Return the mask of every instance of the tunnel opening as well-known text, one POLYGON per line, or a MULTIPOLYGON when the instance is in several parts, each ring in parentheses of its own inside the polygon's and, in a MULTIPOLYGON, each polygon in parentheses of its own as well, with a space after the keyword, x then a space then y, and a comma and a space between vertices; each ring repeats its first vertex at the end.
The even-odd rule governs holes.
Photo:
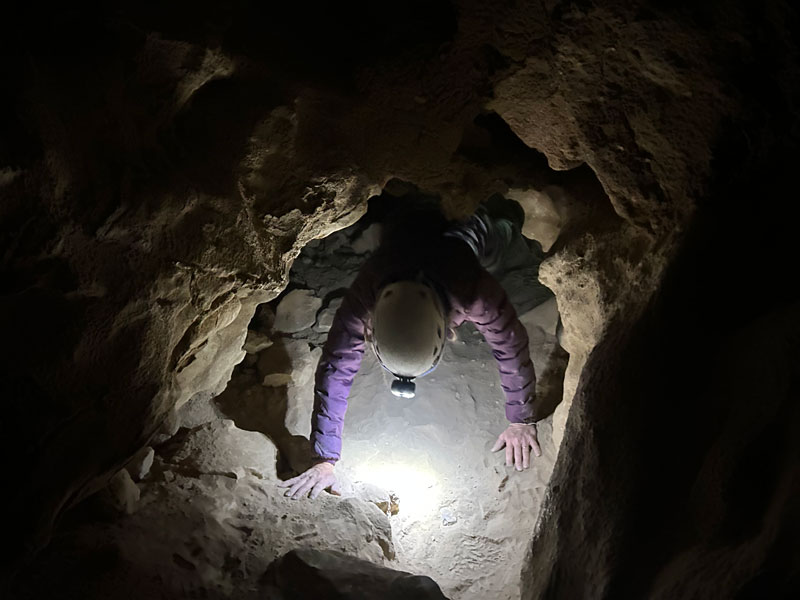
MULTIPOLYGON (((440 199, 403 180, 392 179, 369 201, 366 213, 354 224, 306 244, 292 265, 286 288, 272 300, 258 306, 243 341, 245 354, 222 394, 200 393, 170 415, 158 434, 103 489, 67 514, 54 540, 36 562, 92 598, 115 591, 121 572, 135 595, 155 594, 163 587, 222 598, 247 589, 269 592, 274 583, 263 570, 281 556, 299 549, 334 551, 396 570, 432 578, 448 598, 519 597, 523 563, 558 452, 559 437, 553 435, 552 413, 562 399, 568 356, 556 337, 560 314, 555 296, 544 286, 535 286, 542 260, 553 258, 537 240, 518 235, 504 265, 495 273, 527 331, 537 378, 537 395, 548 408, 538 428, 542 457, 531 457, 531 468, 521 472, 505 465, 504 452, 490 453, 491 446, 508 423, 495 358, 481 334, 468 322, 457 328, 436 371, 418 380, 415 399, 394 398, 389 391, 390 376, 367 350, 349 396, 341 460, 336 467, 341 496, 324 493, 315 500, 285 498, 277 483, 310 465, 309 442, 315 369, 337 308, 359 270, 380 245, 383 223, 415 197, 440 210, 440 199)), ((556 206, 566 196, 529 190, 528 205, 495 195, 485 199, 527 211, 543 199, 556 206)))
MULTIPOLYGON (((457 327, 441 362, 430 375, 417 379, 417 395, 411 399, 393 397, 389 390, 392 377, 368 348, 349 394, 342 438, 342 458, 335 467, 342 494, 372 503, 387 516, 394 550, 385 555, 395 568, 432 577, 452 599, 499 593, 501 597, 518 595, 518 576, 557 453, 548 418, 537 425, 543 456, 531 459, 532 467, 520 473, 505 465, 505 452, 492 454, 489 449, 508 424, 504 409, 505 399, 492 350, 470 322, 457 327)), ((407 206, 424 197, 413 184, 392 179, 382 194, 371 199, 366 214, 354 225, 307 244, 293 264, 288 285, 276 299, 260 307, 251 324, 248 342, 250 351, 223 394, 213 401, 217 409, 241 428, 266 433, 278 448, 278 472, 285 478, 303 472, 308 465, 306 444, 311 432, 314 389, 314 372, 336 311, 362 265, 377 249, 388 221, 416 213, 407 206)), ((557 341, 558 309, 554 294, 537 282, 539 264, 544 257, 540 243, 517 234, 502 265, 495 272, 527 332, 537 377, 537 398, 550 416, 561 398, 567 355, 557 341)), ((324 510, 312 500, 301 498, 310 511, 324 510)), ((518 203, 497 197, 493 199, 522 211, 518 203)), ((438 206, 438 198, 427 197, 428 206, 438 206)))
MULTIPOLYGON (((278 295, 257 307, 244 336, 236 338, 243 353, 225 388, 200 392, 168 414, 158 433, 102 490, 70 512, 53 543, 40 555, 33 569, 46 568, 92 598, 112 594, 121 572, 136 596, 154 595, 163 587, 222 598, 248 590, 254 594, 273 592, 286 555, 299 549, 341 553, 398 571, 431 577, 451 600, 491 597, 520 598, 524 562, 557 457, 573 390, 603 315, 597 313, 592 279, 569 280, 576 261, 595 260, 596 240, 617 235, 624 226, 592 170, 585 165, 562 173, 549 169, 542 155, 523 145, 499 115, 484 112, 466 127, 457 153, 474 173, 486 167, 495 183, 480 186, 482 206, 500 205, 520 219, 507 259, 495 274, 527 332, 537 380, 537 394, 546 416, 537 427, 543 456, 531 459, 532 468, 519 473, 504 464, 504 452, 492 454, 489 449, 507 424, 496 361, 481 334, 468 322, 458 328, 435 372, 417 381, 418 396, 408 401, 390 396, 390 377, 368 350, 351 391, 343 435, 343 458, 336 468, 341 497, 325 493, 315 500, 288 500, 276 484, 308 467, 314 372, 335 313, 356 274, 381 243, 384 223, 395 209, 420 200, 446 220, 464 219, 464 206, 453 214, 453 199, 394 176, 377 193, 364 201, 368 208, 358 222, 303 244, 278 295)), ((222 299, 212 322, 224 334, 240 326, 241 315, 230 322, 222 299)), ((214 351, 229 340, 210 335, 196 348, 214 351)), ((336 565, 335 571, 349 571, 351 564, 336 565)))

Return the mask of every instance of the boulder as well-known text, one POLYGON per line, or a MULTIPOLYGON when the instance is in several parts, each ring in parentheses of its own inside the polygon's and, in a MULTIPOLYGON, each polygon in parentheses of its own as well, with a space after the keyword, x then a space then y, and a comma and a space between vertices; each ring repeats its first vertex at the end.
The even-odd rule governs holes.
POLYGON ((289 598, 300 600, 336 599, 341 600, 368 600, 372 599, 389 600, 447 600, 439 587, 431 578, 387 568, 331 550, 298 549, 287 553, 271 564, 264 578, 289 598))
POLYGON ((109 492, 107 497, 114 508, 119 511, 126 514, 131 514, 135 511, 140 499, 140 491, 126 469, 121 469, 110 479, 107 490, 109 492))
POLYGON ((260 477, 274 476, 276 455, 276 448, 263 433, 238 429, 231 419, 213 421, 187 431, 181 438, 176 448, 167 450, 168 462, 195 473, 232 475, 240 478, 245 472, 255 474, 260 477))
POLYGON ((312 326, 316 320, 316 315, 322 303, 321 299, 315 297, 312 290, 297 289, 288 293, 279 303, 277 307, 274 325, 274 330, 283 333, 297 333, 312 326))

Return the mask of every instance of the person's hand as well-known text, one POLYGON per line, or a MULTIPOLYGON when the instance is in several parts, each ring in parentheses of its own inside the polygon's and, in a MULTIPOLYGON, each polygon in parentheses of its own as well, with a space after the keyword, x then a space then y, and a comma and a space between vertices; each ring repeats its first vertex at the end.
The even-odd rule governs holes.
POLYGON ((278 483, 277 486, 281 488, 288 488, 284 495, 294 499, 298 499, 306 496, 310 493, 310 498, 315 499, 324 489, 331 488, 331 493, 338 495, 338 490, 336 478, 334 472, 334 465, 327 462, 322 462, 315 465, 300 475, 296 477, 278 483))
POLYGON ((534 453, 537 457, 541 456, 541 449, 538 442, 537 435, 536 426, 532 424, 512 423, 498 438, 491 451, 494 452, 498 451, 505 446, 506 450, 506 466, 510 466, 514 465, 517 470, 528 469, 530 462, 530 449, 532 448, 534 453))

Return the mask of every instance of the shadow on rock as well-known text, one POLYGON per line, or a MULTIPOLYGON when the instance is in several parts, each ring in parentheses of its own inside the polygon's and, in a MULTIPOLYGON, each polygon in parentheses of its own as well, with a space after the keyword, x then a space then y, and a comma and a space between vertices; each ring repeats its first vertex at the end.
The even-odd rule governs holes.
POLYGON ((268 437, 278 449, 276 467, 279 477, 286 478, 292 474, 304 471, 313 464, 312 448, 307 436, 300 433, 304 428, 310 427, 310 414, 313 395, 311 388, 314 368, 318 358, 318 352, 312 352, 305 341, 288 338, 277 338, 271 346, 260 353, 255 370, 232 380, 225 392, 215 399, 216 406, 228 418, 232 419, 239 428, 262 433, 268 437))

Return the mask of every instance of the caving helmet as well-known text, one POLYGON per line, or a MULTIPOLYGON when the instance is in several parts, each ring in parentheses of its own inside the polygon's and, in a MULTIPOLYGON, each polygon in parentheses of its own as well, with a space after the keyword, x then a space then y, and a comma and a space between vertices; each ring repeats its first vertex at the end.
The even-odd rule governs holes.
POLYGON ((410 398, 415 397, 415 378, 428 374, 437 366, 442 356, 446 340, 446 322, 444 309, 438 293, 433 287, 423 282, 403 280, 386 285, 379 292, 372 318, 372 345, 378 360, 395 378, 391 386, 392 393, 397 397, 410 398))

